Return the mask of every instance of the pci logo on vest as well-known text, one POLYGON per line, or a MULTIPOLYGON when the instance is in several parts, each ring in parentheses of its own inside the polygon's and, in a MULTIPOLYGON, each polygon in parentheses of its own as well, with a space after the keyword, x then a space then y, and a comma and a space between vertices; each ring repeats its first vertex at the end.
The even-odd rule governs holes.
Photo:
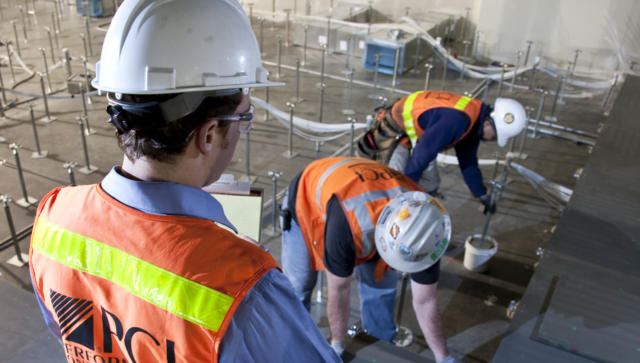
POLYGON ((395 179, 399 177, 403 174, 391 168, 386 168, 381 165, 375 163, 367 162, 362 163, 355 163, 348 166, 356 175, 361 182, 370 181, 375 181, 380 179, 385 180, 395 179))
MULTIPOLYGON (((140 357, 136 357, 133 348, 133 342, 140 343, 139 339, 145 339, 144 345, 160 347, 160 343, 151 333, 140 327, 125 328, 118 317, 101 306, 100 313, 102 326, 97 331, 102 333, 102 349, 95 347, 94 313, 93 302, 89 300, 74 298, 50 290, 50 296, 64 342, 65 353, 69 362, 116 363, 137 362, 140 357), (115 356, 113 352, 113 338, 125 344, 127 357, 115 356)), ((165 353, 167 363, 175 363, 175 350, 173 341, 165 339, 166 344, 165 353)))

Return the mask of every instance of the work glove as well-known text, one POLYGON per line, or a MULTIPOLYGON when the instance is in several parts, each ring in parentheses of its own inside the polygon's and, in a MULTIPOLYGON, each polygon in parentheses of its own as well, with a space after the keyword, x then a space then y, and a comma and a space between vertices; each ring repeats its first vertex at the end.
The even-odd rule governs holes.
POLYGON ((483 214, 494 214, 496 211, 496 207, 495 202, 491 203, 491 196, 490 194, 486 194, 480 197, 479 196, 480 201, 484 206, 483 214))
POLYGON ((331 345, 332 349, 336 352, 338 356, 342 356, 343 352, 344 354, 345 347, 345 343, 342 341, 337 341, 332 339, 331 341, 331 345))
POLYGON ((437 363, 463 363, 463 362, 455 358, 450 355, 443 359, 444 360, 437 361, 437 363))

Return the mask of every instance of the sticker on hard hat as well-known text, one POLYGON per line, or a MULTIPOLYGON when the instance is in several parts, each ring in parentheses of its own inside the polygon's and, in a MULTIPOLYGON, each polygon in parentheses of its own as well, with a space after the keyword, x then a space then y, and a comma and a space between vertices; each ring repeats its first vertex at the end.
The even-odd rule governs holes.
POLYGON ((509 124, 513 123, 514 119, 514 115, 511 113, 506 113, 504 117, 504 122, 508 124, 509 124))
POLYGON ((390 229, 389 233, 394 239, 398 239, 397 238, 400 232, 400 228, 399 227, 395 222, 390 229))

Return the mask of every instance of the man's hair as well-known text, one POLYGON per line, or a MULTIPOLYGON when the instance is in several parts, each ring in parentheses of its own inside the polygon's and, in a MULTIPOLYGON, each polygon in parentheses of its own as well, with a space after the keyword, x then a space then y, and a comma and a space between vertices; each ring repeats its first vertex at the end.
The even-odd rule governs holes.
MULTIPOLYGON (((210 97, 205 98, 197 109, 190 114, 159 128, 151 128, 133 129, 123 133, 116 132, 118 144, 129 160, 134 161, 140 158, 144 157, 162 162, 171 162, 174 156, 181 154, 185 151, 187 145, 193 136, 194 130, 208 120, 217 116, 232 114, 236 109, 242 100, 242 91, 228 96, 210 97)), ((153 101, 162 102, 176 96, 177 95, 155 95, 151 96, 133 95, 122 95, 120 99, 127 102, 144 103, 153 101)), ((215 131, 225 139, 231 121, 219 120, 215 131)))

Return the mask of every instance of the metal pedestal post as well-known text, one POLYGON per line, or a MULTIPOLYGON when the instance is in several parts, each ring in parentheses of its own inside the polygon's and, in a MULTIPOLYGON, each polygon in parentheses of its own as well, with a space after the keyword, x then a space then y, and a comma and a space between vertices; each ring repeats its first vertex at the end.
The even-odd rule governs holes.
POLYGON ((425 80, 424 90, 428 90, 429 88, 430 78, 430 74, 431 70, 433 67, 433 65, 429 63, 426 63, 425 66, 426 69, 425 80))
POLYGON ((21 189, 24 197, 16 201, 16 204, 23 208, 27 208, 34 204, 38 202, 38 200, 28 195, 26 187, 22 168, 18 151, 19 145, 13 143, 9 145, 9 146, 15 158, 16 166, 18 173, 21 189))
POLYGON ((49 110, 48 104, 47 93, 45 87, 44 78, 43 76, 40 72, 38 75, 40 79, 41 90, 42 92, 43 100, 45 111, 46 116, 40 119, 40 121, 45 123, 49 123, 56 120, 56 118, 55 117, 51 117, 49 110))
POLYGON ((295 104, 287 101, 286 105, 289 109, 289 116, 288 139, 288 150, 282 154, 286 159, 291 159, 297 156, 298 154, 293 152, 293 132, 294 124, 293 126, 294 112, 295 104))
POLYGON ((272 224, 271 235, 275 237, 276 233, 278 212, 277 193, 277 181, 281 174, 280 172, 273 170, 268 170, 268 174, 272 179, 272 199, 273 213, 272 224))
POLYGON ((73 169, 77 166, 77 163, 75 162, 67 162, 63 164, 63 168, 67 169, 68 175, 69 175, 70 183, 71 186, 76 186, 76 182, 74 173, 73 169))
POLYGON ((43 158, 47 157, 48 153, 49 152, 45 150, 41 150, 39 140, 38 133, 36 125, 35 117, 34 116, 33 106, 34 105, 30 104, 28 105, 29 109, 31 122, 37 151, 32 153, 32 158, 43 158))
POLYGON ((85 122, 85 117, 80 115, 80 120, 78 123, 80 128, 83 148, 85 161, 85 166, 79 169, 80 172, 87 175, 92 173, 98 170, 98 167, 90 165, 87 143, 86 142, 86 135, 84 126, 85 122))
POLYGON ((8 260, 7 263, 19 267, 26 265, 28 260, 28 256, 21 252, 11 213, 10 208, 8 203, 12 200, 10 195, 0 195, 0 201, 2 202, 5 212, 12 239, 15 252, 15 255, 8 260))

